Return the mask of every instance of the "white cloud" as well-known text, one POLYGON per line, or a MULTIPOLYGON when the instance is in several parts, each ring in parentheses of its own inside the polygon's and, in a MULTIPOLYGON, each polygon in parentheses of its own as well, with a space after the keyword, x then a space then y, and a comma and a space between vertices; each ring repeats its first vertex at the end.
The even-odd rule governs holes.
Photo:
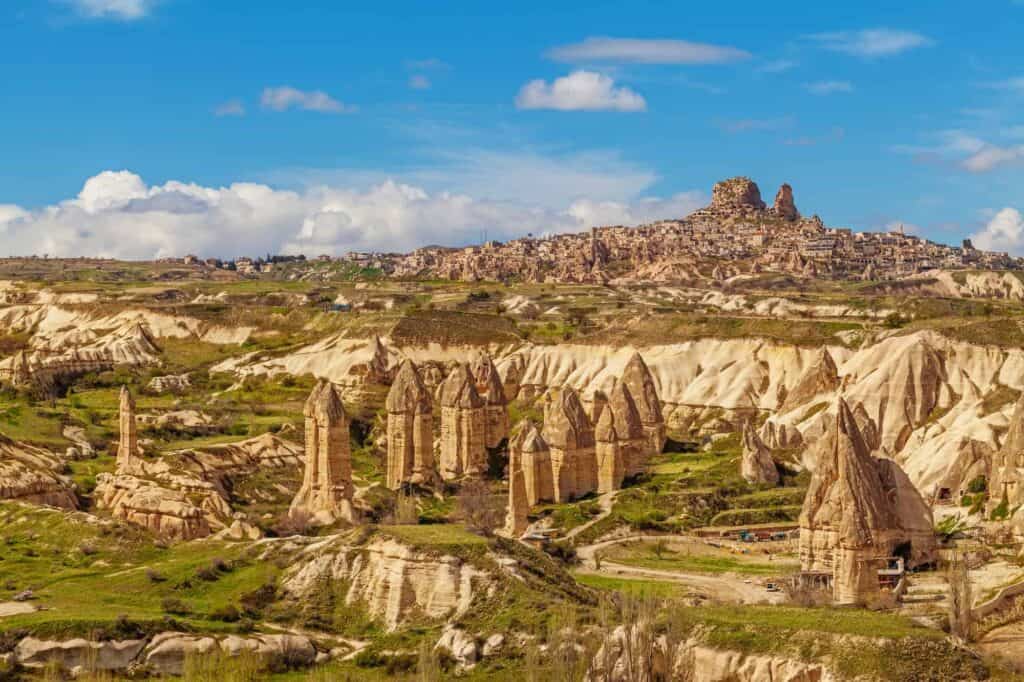
POLYGON ((83 16, 98 19, 108 18, 128 21, 140 19, 146 16, 156 4, 156 0, 64 0, 83 16))
POLYGON ((240 116, 244 116, 246 112, 244 104, 239 99, 232 99, 219 104, 214 110, 214 114, 218 117, 240 116))
POLYGON ((288 86, 264 88, 261 99, 261 104, 264 108, 276 111, 283 111, 295 108, 326 113, 353 113, 356 109, 333 98, 323 91, 304 91, 288 86))
POLYGON ((1024 216, 1015 208, 1007 207, 996 213, 988 223, 983 230, 970 236, 975 248, 983 250, 1004 251, 1019 255, 1024 249, 1024 216))
POLYGON ((972 173, 984 173, 1005 165, 1014 164, 1024 161, 1024 145, 1016 145, 1004 147, 986 144, 985 146, 971 154, 960 162, 962 167, 972 173))
POLYGON ((769 61, 756 68, 757 71, 763 73, 782 73, 791 70, 799 65, 798 61, 787 59, 779 59, 775 60, 769 61))
POLYGON ((826 49, 863 58, 875 58, 896 55, 912 49, 929 46, 935 43, 930 38, 916 32, 886 28, 876 28, 863 30, 830 32, 814 34, 808 37, 826 49))
POLYGON ((819 82, 807 83, 804 87, 811 93, 817 95, 827 95, 837 93, 848 93, 853 92, 854 88, 852 84, 847 81, 817 81, 819 82))
POLYGON ((677 194, 667 199, 643 199, 629 203, 610 201, 596 201, 588 199, 581 199, 571 203, 567 213, 584 226, 625 225, 645 224, 656 220, 684 216, 707 204, 707 198, 702 192, 691 191, 677 194))
POLYGON ((352 249, 404 251, 432 243, 459 245, 475 242, 484 228, 496 239, 511 239, 525 234, 582 230, 596 224, 617 223, 631 224, 684 215, 700 204, 702 195, 688 191, 663 200, 641 195, 656 177, 607 159, 597 164, 584 156, 565 159, 515 157, 497 166, 497 178, 509 179, 514 190, 499 198, 472 196, 457 186, 500 154, 476 154, 468 167, 446 179, 454 191, 429 191, 420 186, 388 178, 363 186, 320 184, 293 191, 264 184, 239 182, 219 188, 174 181, 151 186, 129 171, 105 171, 87 180, 78 196, 34 211, 11 205, 0 206, 0 232, 3 236, 3 255, 47 254, 65 256, 89 255, 144 259, 193 253, 223 257, 271 252, 340 253, 352 249), (547 195, 529 196, 547 180, 562 182, 547 195), (536 174, 532 180, 516 179, 523 174, 536 174))
POLYGON ((431 88, 431 81, 425 76, 421 74, 414 74, 409 79, 409 87, 418 90, 425 90, 431 88))
MULTIPOLYGON (((919 161, 941 163, 957 167, 972 173, 984 173, 992 171, 1000 167, 1024 162, 1024 144, 999 144, 987 141, 974 134, 960 130, 948 130, 937 133, 938 144, 931 146, 899 145, 893 148, 896 152, 913 154, 919 161)), ((1004 137, 1013 138, 1024 131, 1013 128, 1002 130, 1004 137)))
POLYGON ((530 81, 521 88, 515 100, 517 107, 521 109, 551 109, 563 111, 583 110, 587 111, 606 110, 630 112, 646 111, 646 101, 641 95, 626 87, 616 87, 613 79, 603 74, 578 69, 567 76, 556 79, 550 84, 541 79, 530 81))
POLYGON ((636 39, 601 37, 590 37, 581 42, 553 48, 546 53, 548 57, 556 61, 574 63, 598 61, 608 61, 624 63, 662 64, 712 64, 733 62, 749 58, 749 52, 733 47, 667 39, 636 39))

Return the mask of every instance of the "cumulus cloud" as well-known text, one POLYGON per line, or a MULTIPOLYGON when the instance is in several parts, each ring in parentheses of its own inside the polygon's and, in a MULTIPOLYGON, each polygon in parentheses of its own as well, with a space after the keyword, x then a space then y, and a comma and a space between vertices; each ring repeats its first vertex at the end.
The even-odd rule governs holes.
POLYGON ((839 31, 813 34, 807 37, 827 50, 869 59, 896 55, 913 49, 933 45, 933 40, 917 32, 887 28, 875 28, 855 31, 839 31))
POLYGON ((612 111, 634 112, 646 110, 646 101, 641 95, 626 87, 616 87, 613 79, 603 74, 579 69, 564 77, 558 78, 549 84, 541 79, 530 81, 521 88, 515 100, 518 109, 550 109, 564 111, 582 110, 587 111, 607 110, 612 111))
POLYGON ((817 81, 819 82, 807 83, 804 87, 811 93, 817 95, 826 95, 838 93, 851 93, 854 89, 852 84, 846 81, 817 81))
MULTIPOLYGON (((532 233, 579 231, 598 224, 616 223, 631 224, 684 215, 701 203, 699 193, 684 193, 663 199, 635 195, 613 200, 579 196, 558 206, 528 199, 477 198, 461 191, 428 191, 421 187, 389 178, 362 188, 324 184, 291 191, 264 184, 238 182, 219 188, 175 181, 149 186, 138 175, 124 170, 103 172, 87 180, 76 197, 35 210, 0 204, 0 228, 6 255, 48 254, 58 256, 86 255, 144 259, 197 253, 206 256, 226 257, 267 253, 342 253, 348 250, 406 251, 431 243, 460 245, 474 242, 484 228, 496 239, 509 239, 532 233)), ((630 189, 619 186, 619 194, 629 194, 630 189)))
POLYGON ((140 19, 146 16, 156 4, 156 0, 66 0, 78 13, 85 17, 99 19, 107 18, 128 21, 140 19))
POLYGON ((264 108, 276 111, 285 111, 294 108, 325 113, 351 113, 355 111, 355 107, 347 105, 333 98, 325 92, 319 90, 311 91, 304 91, 288 86, 264 88, 261 98, 261 104, 264 108))
POLYGON ((657 220, 673 217, 682 217, 705 205, 708 199, 702 192, 690 191, 677 194, 667 199, 648 198, 629 203, 610 201, 596 201, 588 199, 581 199, 573 202, 566 213, 573 218, 582 226, 626 225, 644 224, 657 220))
POLYGON ((245 116, 246 111, 244 104, 239 99, 232 99, 219 104, 214 110, 214 114, 219 117, 245 116))
POLYGON ((1018 209, 1007 207, 997 212, 983 229, 970 236, 975 247, 982 250, 1003 251, 1019 255, 1024 249, 1024 217, 1018 209))
POLYGON ((733 62, 750 58, 750 53, 734 47, 668 39, 639 39, 600 37, 589 37, 581 42, 555 47, 546 53, 549 58, 556 61, 573 63, 603 61, 626 63, 659 64, 712 64, 733 62))

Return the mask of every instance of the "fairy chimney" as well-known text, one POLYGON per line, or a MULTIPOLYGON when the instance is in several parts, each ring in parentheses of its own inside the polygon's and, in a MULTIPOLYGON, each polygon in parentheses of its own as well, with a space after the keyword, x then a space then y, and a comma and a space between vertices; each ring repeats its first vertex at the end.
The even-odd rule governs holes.
POLYGON ((521 355, 517 354, 505 361, 501 375, 501 379, 507 403, 515 400, 519 393, 520 383, 525 373, 525 361, 521 355))
POLYGON ((595 452, 597 471, 597 490, 600 494, 621 488, 625 473, 622 450, 619 443, 619 436, 616 430, 614 414, 611 409, 605 408, 600 413, 595 429, 595 452))
POLYGON ((433 428, 432 397, 422 381, 413 362, 407 359, 402 364, 395 377, 386 400, 386 408, 388 416, 387 429, 387 486, 396 491, 405 483, 421 484, 430 483, 434 477, 433 428))
POLYGON ((352 503, 353 492, 348 419, 338 393, 331 383, 321 380, 312 391, 304 406, 305 434, 305 462, 303 482, 291 505, 291 514, 302 512, 310 514, 317 523, 328 524, 340 520, 353 522, 355 518, 352 503))
POLYGON ((564 502, 597 489, 597 479, 594 428, 574 389, 566 387, 547 393, 543 437, 550 447, 554 502, 564 502))
POLYGON ((508 402, 500 375, 497 369, 489 355, 483 354, 478 359, 473 368, 473 373, 478 393, 485 403, 486 425, 486 446, 493 449, 498 447, 509 435, 509 425, 508 402))
POLYGON ((517 466, 523 473, 527 505, 531 506, 543 501, 550 501, 554 500, 551 453, 548 445, 534 423, 530 421, 525 421, 519 425, 509 444, 510 462, 509 469, 513 472, 517 466))
POLYGON ((647 442, 644 454, 644 458, 661 453, 666 441, 666 428, 661 404, 651 372, 639 353, 635 352, 627 364, 621 380, 629 390, 640 416, 647 442))
POLYGON ((137 430, 135 411, 136 407, 135 401, 128 387, 123 385, 120 392, 119 407, 119 445, 116 460, 117 468, 121 469, 130 463, 133 458, 138 455, 137 430))
POLYGON ((526 530, 529 524, 528 520, 529 506, 527 495, 526 480, 522 465, 521 452, 519 448, 510 448, 508 473, 509 479, 508 505, 505 528, 506 533, 515 538, 520 537, 526 530))
POLYGON ((804 571, 831 572, 835 602, 842 604, 864 603, 879 591, 877 572, 894 552, 899 552, 910 567, 933 559, 935 548, 931 511, 895 461, 874 459, 870 454, 852 412, 844 399, 838 398, 836 415, 819 451, 819 457, 799 519, 801 567, 804 571))
POLYGON ((744 425, 742 435, 741 475, 748 483, 760 485, 779 485, 779 474, 770 451, 765 445, 750 422, 748 420, 744 425))
POLYGON ((440 461, 441 476, 445 480, 452 480, 464 476, 482 476, 487 467, 486 435, 487 431, 486 404, 477 391, 474 379, 468 367, 460 363, 441 384, 439 400, 441 408, 440 461))

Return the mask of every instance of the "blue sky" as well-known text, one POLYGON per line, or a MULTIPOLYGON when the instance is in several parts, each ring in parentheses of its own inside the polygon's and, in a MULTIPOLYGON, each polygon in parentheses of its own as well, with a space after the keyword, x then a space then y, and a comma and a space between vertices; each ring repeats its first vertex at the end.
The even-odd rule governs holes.
POLYGON ((956 241, 970 234, 989 247, 1024 253, 1020 190, 1024 157, 1024 59, 1019 48, 1024 3, 997 0, 974 3, 972 12, 959 2, 857 3, 574 3, 380 3, 165 0, 6 0, 0 9, 1 91, 0 229, 10 252, 91 253, 145 258, 193 248, 227 256, 242 243, 266 250, 410 249, 424 243, 473 242, 483 230, 499 237, 674 216, 705 202, 713 181, 735 175, 751 175, 769 200, 780 182, 792 183, 801 211, 819 214, 831 225, 880 230, 901 222, 933 240, 956 241))

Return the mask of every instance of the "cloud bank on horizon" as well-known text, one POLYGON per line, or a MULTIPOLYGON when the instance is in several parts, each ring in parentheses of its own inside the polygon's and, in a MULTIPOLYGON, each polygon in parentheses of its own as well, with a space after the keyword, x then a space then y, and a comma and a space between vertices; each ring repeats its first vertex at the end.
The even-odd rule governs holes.
POLYGON ((700 192, 686 192, 664 199, 642 196, 616 201, 579 197, 559 207, 491 199, 477 199, 462 193, 434 192, 389 178, 362 189, 319 185, 300 190, 276 189, 266 184, 242 182, 216 188, 175 181, 149 186, 137 174, 123 170, 102 172, 88 179, 77 196, 34 211, 13 205, 0 205, 0 234, 6 255, 98 256, 140 260, 193 254, 223 258, 270 253, 318 255, 324 253, 340 255, 350 250, 405 251, 431 244, 456 246, 478 242, 485 231, 490 239, 504 240, 534 234, 577 231, 597 225, 615 224, 632 225, 688 214, 706 201, 700 192))

